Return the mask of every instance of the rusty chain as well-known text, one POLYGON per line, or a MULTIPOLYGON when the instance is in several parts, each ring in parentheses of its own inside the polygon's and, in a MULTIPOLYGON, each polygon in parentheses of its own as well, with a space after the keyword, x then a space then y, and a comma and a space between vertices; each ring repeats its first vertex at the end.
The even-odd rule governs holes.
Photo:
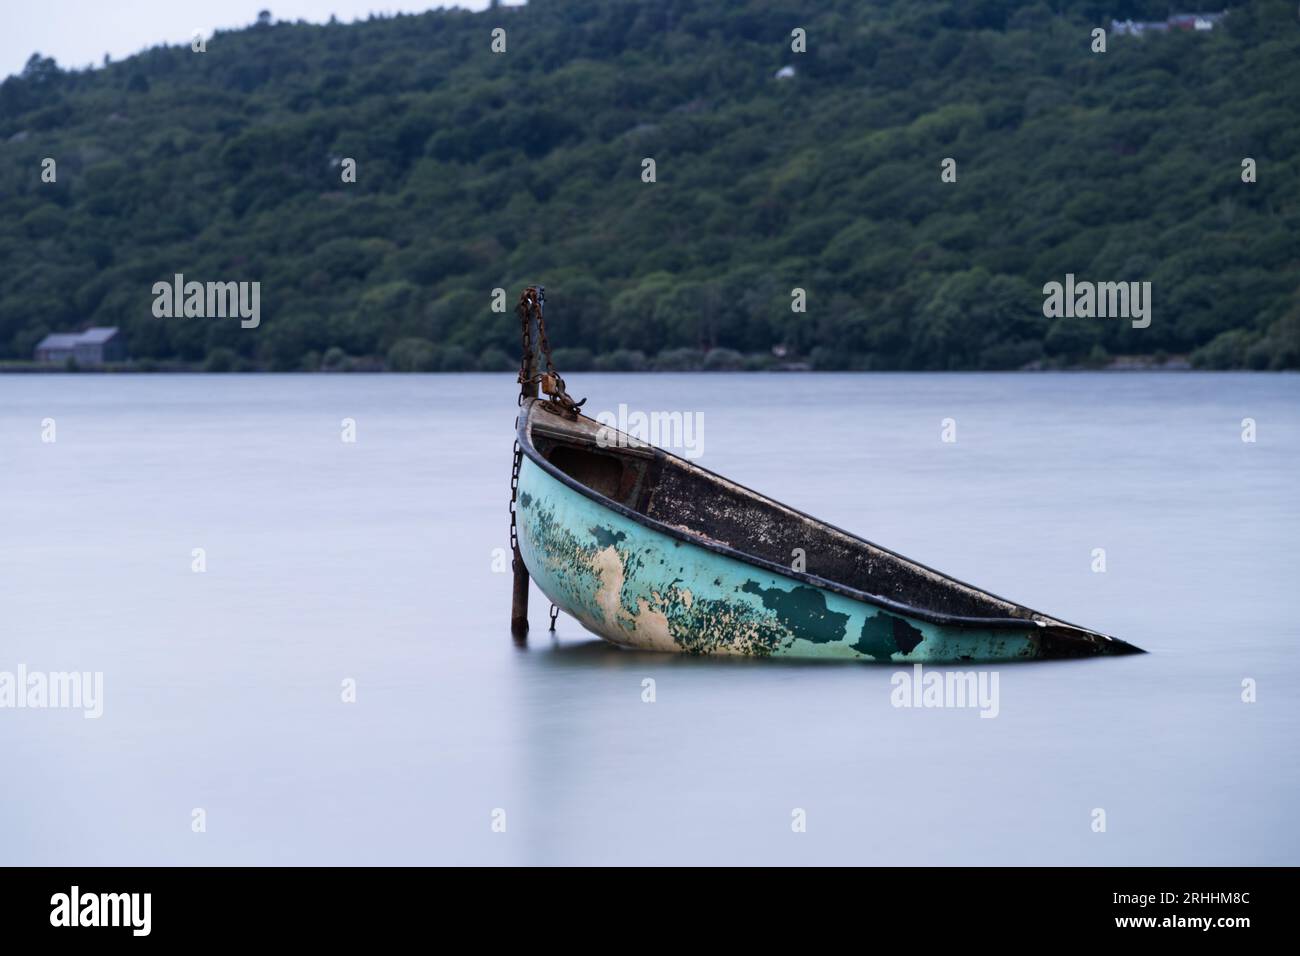
MULTIPOLYGON (((522 348, 521 367, 517 379, 521 386, 516 403, 521 406, 524 398, 525 386, 530 383, 527 371, 532 350, 531 329, 531 313, 534 308, 540 308, 540 302, 544 296, 544 289, 529 287, 522 293, 517 309, 522 321, 522 348)), ((514 444, 512 472, 510 484, 511 494, 509 503, 511 560, 512 571, 518 573, 520 560, 518 545, 516 512, 519 477, 522 460, 522 449, 516 437, 514 444)), ((519 416, 515 421, 516 433, 519 425, 519 416)))
MULTIPOLYGON (((517 493, 522 456, 522 450, 516 438, 514 445, 514 451, 512 473, 510 485, 511 489, 511 495, 509 504, 510 524, 510 542, 512 558, 511 567, 517 573, 520 559, 518 546, 516 512, 517 493)), ((518 425, 518 419, 516 419, 516 429, 518 425)))
POLYGON ((521 386, 520 400, 522 404, 524 389, 536 383, 548 398, 548 405, 571 419, 576 419, 582 406, 587 400, 575 401, 567 392, 563 378, 554 367, 544 317, 544 287, 530 286, 522 292, 516 311, 521 320, 523 349, 518 380, 521 386), (542 372, 530 376, 529 368, 532 351, 532 326, 535 321, 537 328, 538 344, 546 366, 542 372))

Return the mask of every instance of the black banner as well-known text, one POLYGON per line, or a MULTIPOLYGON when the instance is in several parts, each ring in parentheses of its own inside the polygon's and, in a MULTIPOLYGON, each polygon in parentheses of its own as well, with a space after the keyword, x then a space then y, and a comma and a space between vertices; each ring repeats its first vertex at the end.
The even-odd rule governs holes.
POLYGON ((974 869, 887 869, 836 870, 800 875, 753 870, 674 872, 626 870, 614 875, 585 872, 550 873, 539 884, 531 873, 509 874, 497 870, 329 869, 44 868, 0 870, 0 916, 7 940, 53 942, 73 934, 81 942, 141 940, 231 942, 280 938, 336 943, 352 938, 372 941, 445 920, 449 927, 496 908, 514 922, 536 910, 539 919, 554 921, 556 908, 578 907, 594 927, 612 918, 640 925, 633 904, 660 929, 665 922, 698 923, 706 910, 730 922, 748 912, 734 927, 750 933, 768 921, 844 919, 869 925, 915 919, 928 940, 977 931, 980 939, 1033 940, 1041 933, 1178 941, 1196 937, 1231 943, 1260 930, 1282 929, 1281 909, 1294 875, 1290 870, 1238 868, 974 869))

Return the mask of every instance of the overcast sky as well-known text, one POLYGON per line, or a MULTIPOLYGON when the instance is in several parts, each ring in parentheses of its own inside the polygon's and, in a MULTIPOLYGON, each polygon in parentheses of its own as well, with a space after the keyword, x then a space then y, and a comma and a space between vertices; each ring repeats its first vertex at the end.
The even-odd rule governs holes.
POLYGON ((4 0, 0 31, 0 78, 20 71, 33 52, 54 57, 62 68, 100 65, 106 52, 116 61, 160 43, 188 43, 196 29, 209 36, 214 29, 244 27, 254 22, 260 10, 269 9, 275 19, 326 22, 333 13, 341 21, 364 19, 372 13, 422 12, 436 6, 455 6, 478 10, 486 8, 489 0, 281 0, 4 0))

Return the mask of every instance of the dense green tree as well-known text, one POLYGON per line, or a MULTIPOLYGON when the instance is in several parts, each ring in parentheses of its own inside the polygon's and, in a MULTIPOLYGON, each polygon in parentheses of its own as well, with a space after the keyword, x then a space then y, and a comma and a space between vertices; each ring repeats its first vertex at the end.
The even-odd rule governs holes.
POLYGON ((27 358, 45 333, 97 324, 122 325, 137 359, 220 369, 504 369, 519 352, 514 298, 525 283, 546 284, 552 343, 576 368, 765 367, 774 353, 821 368, 971 369, 1095 363, 1112 354, 1191 354, 1202 367, 1296 368, 1300 363, 1300 99, 1300 38, 1292 2, 1235 2, 1215 30, 1111 37, 1107 54, 1089 51, 1089 30, 1114 18, 1164 19, 1162 0, 973 0, 855 0, 707 2, 703 0, 532 0, 528 5, 313 25, 260 19, 247 29, 217 32, 204 55, 166 45, 97 69, 67 71, 39 52, 0 89, 0 359, 27 358), (1044 317, 1042 286, 1069 273, 1083 280, 1152 282, 1153 323, 1044 317), (261 325, 245 331, 236 319, 155 318, 151 286, 180 272, 189 280, 261 282, 261 325), (491 53, 490 30, 507 28, 508 53, 491 53), (791 51, 792 28, 807 31, 807 53, 791 51), (943 159, 955 159, 956 182, 941 179, 943 159), (57 160, 57 179, 42 179, 43 159, 57 160), (1245 158, 1255 161, 1256 182, 1241 181, 1245 158), (791 309, 793 289, 804 289, 806 311, 791 309), (642 181, 644 159, 655 160, 655 182, 642 181), (496 288, 507 290, 506 312, 493 309, 496 288))

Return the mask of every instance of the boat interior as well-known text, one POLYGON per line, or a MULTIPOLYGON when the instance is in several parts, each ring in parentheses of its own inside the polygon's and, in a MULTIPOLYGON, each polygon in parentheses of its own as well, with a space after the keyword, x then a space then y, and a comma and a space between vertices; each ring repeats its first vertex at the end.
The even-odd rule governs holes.
POLYGON ((919 610, 921 617, 1051 619, 955 580, 799 512, 585 416, 572 420, 549 411, 540 401, 530 409, 527 436, 536 452, 565 476, 644 518, 700 540, 764 560, 783 569, 790 568, 796 549, 803 549, 807 574, 919 610))

